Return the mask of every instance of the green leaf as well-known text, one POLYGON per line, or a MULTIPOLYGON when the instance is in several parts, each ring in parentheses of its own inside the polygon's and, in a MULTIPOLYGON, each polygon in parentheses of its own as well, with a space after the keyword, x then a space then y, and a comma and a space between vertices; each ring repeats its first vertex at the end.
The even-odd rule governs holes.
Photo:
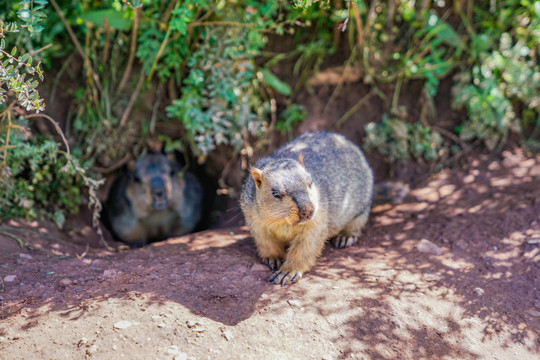
POLYGON ((84 20, 92 23, 99 26, 104 26, 104 19, 106 18, 109 26, 121 30, 126 30, 130 29, 132 22, 131 20, 125 17, 125 12, 118 12, 113 9, 107 9, 103 10, 96 10, 87 12, 83 14, 79 17, 84 20))
POLYGON ((63 212, 58 210, 59 211, 55 211, 52 216, 52 219, 59 229, 62 229, 66 219, 65 220, 65 216, 63 212))
POLYGON ((260 72, 262 74, 264 83, 265 83, 281 94, 288 96, 290 96, 292 91, 291 90, 290 86, 286 83, 282 81, 269 70, 267 69, 261 69, 260 72))
POLYGON ((448 23, 441 22, 434 27, 427 35, 429 37, 434 36, 438 38, 444 42, 457 48, 463 48, 464 46, 463 42, 461 38, 448 23))

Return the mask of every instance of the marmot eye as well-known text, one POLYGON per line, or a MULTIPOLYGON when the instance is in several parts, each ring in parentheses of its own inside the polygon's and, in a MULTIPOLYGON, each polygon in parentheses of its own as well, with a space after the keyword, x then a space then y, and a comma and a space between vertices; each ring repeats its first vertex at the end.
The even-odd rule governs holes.
POLYGON ((276 190, 277 189, 272 189, 272 196, 277 199, 281 199, 283 198, 283 194, 276 190))

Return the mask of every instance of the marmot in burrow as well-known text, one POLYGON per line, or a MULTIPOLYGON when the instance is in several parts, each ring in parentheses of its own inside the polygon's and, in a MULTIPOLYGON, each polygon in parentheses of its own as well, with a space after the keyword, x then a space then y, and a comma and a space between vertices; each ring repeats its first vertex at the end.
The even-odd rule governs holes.
POLYGON ((117 237, 124 242, 133 246, 143 246, 150 242, 163 240, 171 236, 180 236, 191 232, 200 220, 202 201, 202 190, 199 182, 194 175, 188 172, 180 172, 180 166, 174 159, 160 153, 149 153, 128 166, 128 171, 120 175, 113 184, 106 205, 105 213, 109 226, 117 237))
POLYGON ((251 175, 245 181, 241 196, 241 207, 255 241, 259 255, 274 272, 269 278, 270 282, 285 284, 299 280, 315 263, 328 238, 337 247, 347 247, 358 241, 362 227, 366 224, 371 208, 373 193, 373 173, 362 152, 358 147, 341 135, 327 132, 317 132, 304 134, 281 147, 271 155, 260 160, 250 170, 251 175))

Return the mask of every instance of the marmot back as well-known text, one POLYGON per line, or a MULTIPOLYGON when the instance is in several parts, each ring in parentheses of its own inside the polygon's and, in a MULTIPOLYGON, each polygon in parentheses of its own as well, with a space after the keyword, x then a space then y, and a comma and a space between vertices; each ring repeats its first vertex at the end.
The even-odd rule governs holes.
POLYGON ((372 171, 361 150, 354 144, 341 135, 327 132, 317 132, 305 134, 279 148, 275 153, 258 161, 251 170, 251 175, 245 182, 241 197, 241 206, 256 243, 260 256, 273 270, 277 270, 269 279, 275 283, 294 282, 313 266, 327 239, 331 239, 336 247, 347 247, 356 242, 369 215, 373 194, 373 176, 372 171))
POLYGON ((119 176, 113 184, 106 205, 106 219, 113 233, 121 240, 133 246, 141 246, 150 242, 162 240, 171 236, 180 236, 191 232, 200 220, 202 201, 202 191, 199 181, 189 172, 180 173, 180 169, 176 161, 160 153, 150 153, 138 159, 130 169, 119 176))

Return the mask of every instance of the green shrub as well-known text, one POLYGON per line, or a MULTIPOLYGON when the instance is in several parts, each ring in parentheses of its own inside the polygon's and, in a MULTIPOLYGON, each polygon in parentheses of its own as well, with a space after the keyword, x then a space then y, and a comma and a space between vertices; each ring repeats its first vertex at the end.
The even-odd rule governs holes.
MULTIPOLYGON (((25 218, 29 220, 41 218, 53 219, 60 228, 63 224, 66 215, 77 213, 82 197, 81 190, 84 184, 76 169, 78 164, 77 160, 72 158, 75 166, 66 166, 67 159, 64 153, 58 151, 58 143, 41 137, 31 137, 23 131, 13 131, 10 137, 11 147, 9 155, 5 158, 0 154, 0 161, 4 161, 0 178, 0 188, 2 192, 0 199, 0 218, 25 218)), ((6 144, 6 133, 0 135, 0 144, 6 144)), ((27 124, 22 124, 21 129, 25 128, 27 124)))
POLYGON ((453 107, 458 108, 466 108, 468 117, 459 130, 461 139, 468 141, 477 138, 482 139, 489 150, 493 149, 507 138, 510 132, 521 132, 522 122, 529 123, 539 120, 540 112, 540 67, 530 56, 531 49, 522 40, 512 45, 512 38, 508 33, 504 33, 501 37, 499 49, 488 53, 482 53, 482 62, 474 66, 471 72, 464 72, 459 75, 454 90, 453 107), (517 112, 515 104, 521 104, 522 109, 521 118, 517 112))
POLYGON ((248 136, 261 136, 267 129, 266 114, 269 106, 258 94, 261 85, 256 73, 254 57, 262 46, 263 40, 259 33, 242 28, 205 28, 199 48, 192 55, 187 64, 189 73, 183 83, 182 96, 174 101, 167 109, 170 117, 181 119, 189 137, 199 154, 206 155, 220 144, 232 145, 236 151, 240 151, 246 143, 248 136))
POLYGON ((380 153, 391 161, 404 161, 409 160, 411 155, 418 159, 424 159, 428 161, 432 161, 438 158, 443 144, 443 139, 439 133, 419 123, 408 124, 403 121, 393 117, 389 117, 385 115, 381 123, 368 123, 365 128, 366 132, 366 137, 364 143, 365 150, 369 151, 375 149, 380 153))

